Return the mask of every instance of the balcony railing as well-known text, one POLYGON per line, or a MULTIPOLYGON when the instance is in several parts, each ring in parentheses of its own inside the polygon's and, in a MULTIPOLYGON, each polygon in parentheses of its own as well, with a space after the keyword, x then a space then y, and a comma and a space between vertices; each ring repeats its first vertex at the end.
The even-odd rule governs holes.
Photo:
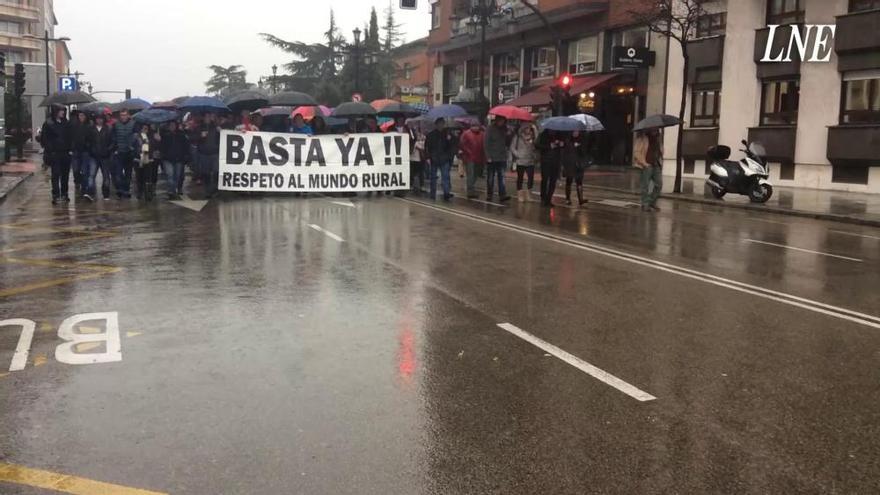
POLYGON ((24 21, 31 22, 38 22, 40 19, 40 11, 35 8, 27 6, 23 6, 15 3, 0 1, 0 20, 24 21))
POLYGON ((846 125, 829 127, 828 131, 827 152, 827 157, 831 163, 845 161, 862 161, 877 165, 880 155, 880 124, 867 125, 846 125))

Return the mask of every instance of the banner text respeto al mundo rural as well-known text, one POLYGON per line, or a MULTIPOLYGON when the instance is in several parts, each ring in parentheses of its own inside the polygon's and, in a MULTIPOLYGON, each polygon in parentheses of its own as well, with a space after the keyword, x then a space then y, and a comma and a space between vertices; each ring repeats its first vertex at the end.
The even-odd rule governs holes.
POLYGON ((405 190, 409 189, 410 174, 409 163, 410 152, 409 135, 400 133, 333 135, 314 136, 261 132, 222 131, 221 135, 219 179, 220 190, 262 192, 347 192, 405 190))

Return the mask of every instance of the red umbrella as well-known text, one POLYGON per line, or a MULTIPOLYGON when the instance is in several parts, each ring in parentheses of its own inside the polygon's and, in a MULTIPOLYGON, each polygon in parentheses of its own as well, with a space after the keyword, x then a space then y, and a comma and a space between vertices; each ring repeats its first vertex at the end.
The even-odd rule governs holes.
POLYGON ((369 104, 377 111, 381 111, 380 110, 387 105, 394 103, 399 103, 395 100, 387 99, 378 99, 369 104))
POLYGON ((304 120, 309 121, 313 119, 317 115, 324 117, 330 116, 331 111, 328 107, 321 105, 317 107, 309 106, 304 106, 296 108, 291 115, 294 116, 298 114, 303 116, 304 120))
POLYGON ((489 115, 501 116, 510 120, 529 121, 533 121, 534 117, 527 111, 521 108, 510 105, 500 105, 493 108, 489 111, 489 115))

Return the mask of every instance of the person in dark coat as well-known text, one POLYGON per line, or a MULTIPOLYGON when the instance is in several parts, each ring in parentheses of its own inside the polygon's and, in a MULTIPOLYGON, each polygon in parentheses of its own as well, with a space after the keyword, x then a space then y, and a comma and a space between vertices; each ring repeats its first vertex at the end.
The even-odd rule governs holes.
POLYGON ((572 204, 571 198, 572 184, 576 184, 579 205, 583 205, 587 202, 584 198, 583 191, 583 181, 585 170, 588 165, 590 160, 586 138, 586 133, 582 134, 578 130, 565 137, 562 158, 563 172, 566 179, 565 188, 566 202, 567 206, 572 204))
POLYGON ((44 123, 41 130, 41 142, 51 170, 52 203, 56 205, 59 201, 70 202, 68 192, 71 160, 72 140, 70 125, 66 118, 66 108, 52 106, 52 118, 44 123))
POLYGON ((219 159, 220 137, 221 130, 216 121, 216 116, 210 113, 205 115, 204 120, 200 128, 198 140, 198 149, 200 168, 205 183, 206 197, 210 199, 218 192, 219 159))
POLYGON ((137 165, 135 170, 136 180, 138 186, 137 195, 138 199, 144 199, 151 202, 155 194, 155 190, 158 177, 158 167, 161 160, 161 154, 159 142, 159 134, 148 124, 143 124, 135 136, 135 149, 137 153, 137 165))
POLYGON ((92 127, 86 114, 78 111, 75 115, 75 120, 71 124, 72 153, 71 160, 71 168, 78 197, 84 197, 85 199, 92 200, 91 196, 88 195, 85 186, 93 158, 91 154, 92 142, 92 127))
POLYGON ((96 187, 97 172, 100 170, 102 179, 102 195, 104 200, 108 200, 110 196, 110 185, 112 181, 112 166, 111 162, 112 148, 112 131, 106 124, 104 115, 100 114, 94 118, 95 123, 92 129, 92 145, 91 154, 93 158, 92 164, 88 176, 88 180, 86 185, 87 195, 94 198, 97 196, 96 187))
POLYGON ((552 206, 552 200, 560 172, 564 144, 563 134, 555 131, 545 130, 540 134, 535 146, 540 151, 541 173, 541 199, 544 206, 552 206))
POLYGON ((177 121, 173 121, 168 123, 159 136, 161 158, 167 181, 167 187, 169 199, 179 199, 182 194, 182 175, 184 171, 184 164, 187 160, 189 153, 189 142, 186 134, 180 127, 177 121))
POLYGON ((430 197, 436 200, 437 180, 437 172, 441 174, 444 201, 452 200, 450 171, 453 159, 456 154, 457 142, 448 128, 443 118, 439 118, 435 120, 435 129, 429 132, 426 138, 425 147, 427 158, 426 162, 428 166, 430 185, 430 197))
POLYGON ((128 111, 124 110, 119 113, 119 118, 113 125, 111 136, 112 136, 111 147, 113 153, 115 164, 115 180, 117 196, 120 199, 131 197, 131 187, 132 169, 134 161, 137 157, 134 140, 135 138, 135 124, 128 111))

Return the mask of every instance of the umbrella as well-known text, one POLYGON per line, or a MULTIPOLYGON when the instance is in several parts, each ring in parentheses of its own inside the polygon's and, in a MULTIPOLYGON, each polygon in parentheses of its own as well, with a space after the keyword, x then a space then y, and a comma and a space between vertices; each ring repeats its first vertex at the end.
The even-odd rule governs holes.
POLYGON ((268 107, 259 109, 258 111, 263 117, 286 116, 290 117, 294 109, 291 107, 268 107))
POLYGON ((90 95, 80 91, 75 91, 71 92, 59 92, 46 97, 42 101, 39 106, 42 107, 46 107, 54 105, 66 106, 83 103, 95 102, 96 100, 90 95))
POLYGON ((637 123, 633 130, 638 131, 656 128, 675 126, 680 124, 680 120, 676 117, 665 114, 656 114, 648 117, 637 123))
POLYGON ((161 102, 153 103, 150 109, 176 110, 178 109, 178 104, 173 101, 165 101, 161 102))
POLYGON ((405 103, 393 102, 381 107, 378 115, 382 116, 393 117, 400 116, 411 117, 421 115, 421 112, 410 105, 405 103))
POLYGON ((384 132, 387 132, 394 127, 395 122, 393 121, 394 120, 390 121, 380 125, 380 129, 384 132))
POLYGON ((492 115, 504 117, 510 120, 529 121, 533 121, 534 117, 527 111, 519 107, 508 105, 500 105, 493 108, 489 111, 489 115, 492 115))
POLYGON ((428 118, 433 120, 439 118, 453 118, 466 116, 468 113, 463 107, 453 104, 446 104, 435 107, 425 114, 428 118))
POLYGON ((421 114, 425 114, 429 112, 431 108, 431 106, 426 103, 420 102, 416 103, 411 103, 410 106, 421 114))
POLYGON ((341 104, 334 109, 331 116, 336 117, 343 118, 360 117, 376 115, 376 110, 371 105, 361 102, 347 102, 341 104))
POLYGON ((475 116, 471 115, 466 115, 466 116, 455 118, 454 121, 455 123, 470 127, 474 125, 481 125, 479 118, 475 116))
POLYGON ((382 110, 385 106, 396 103, 400 103, 398 101, 390 99, 377 99, 369 104, 377 111, 382 110))
POLYGON ((575 131, 586 131, 587 127, 584 123, 578 120, 567 117, 550 117, 540 122, 541 128, 547 130, 570 132, 575 131))
POLYGON ((196 96, 188 99, 179 106, 182 111, 208 113, 227 112, 231 110, 219 99, 215 97, 203 96, 196 96))
POLYGON ((596 132, 605 130, 603 124, 595 117, 591 115, 587 114, 577 114, 568 117, 577 120, 583 123, 586 127, 587 132, 596 132))
POLYGON ((296 108, 292 113, 291 116, 299 115, 303 116, 304 120, 309 121, 313 119, 317 115, 324 117, 327 117, 331 114, 332 110, 324 105, 317 106, 305 106, 296 108))
POLYGON ((307 106, 317 106, 318 102, 312 97, 306 93, 291 91, 286 91, 274 95, 269 98, 269 106, 286 106, 290 107, 307 106))
POLYGON ((186 95, 188 96, 180 96, 172 99, 171 101, 178 105, 180 105, 184 102, 190 98, 190 96, 186 95))
POLYGON ((99 114, 112 113, 111 105, 107 103, 98 101, 82 105, 78 105, 77 110, 85 113, 95 115, 99 114))
POLYGON ((253 111, 266 106, 269 104, 269 97, 262 92, 250 90, 244 90, 232 94, 224 98, 224 102, 231 110, 238 112, 245 110, 253 111))
POLYGON ((137 113, 134 117, 135 121, 142 124, 160 124, 176 120, 180 117, 176 111, 160 109, 149 109, 137 113))
POLYGON ((150 108, 151 104, 143 99, 137 98, 131 98, 115 104, 111 105, 111 109, 115 112, 127 111, 130 112, 136 112, 150 108))

